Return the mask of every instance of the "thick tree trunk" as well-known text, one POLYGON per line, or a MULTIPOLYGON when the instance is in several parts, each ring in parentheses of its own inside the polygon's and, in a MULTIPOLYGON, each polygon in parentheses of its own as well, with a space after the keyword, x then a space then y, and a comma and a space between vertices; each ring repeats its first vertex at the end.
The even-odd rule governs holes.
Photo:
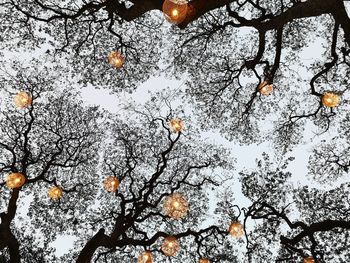
POLYGON ((350 19, 346 11, 345 5, 344 4, 342 0, 337 1, 339 2, 335 7, 334 11, 332 13, 334 18, 341 26, 344 31, 345 39, 345 40, 350 48, 350 19))
POLYGON ((10 235, 10 239, 8 241, 8 246, 10 254, 10 263, 19 263, 21 262, 19 248, 19 244, 17 240, 13 234, 11 232, 10 235))
POLYGON ((109 242, 110 237, 104 234, 105 230, 101 229, 89 240, 81 251, 76 262, 79 263, 87 263, 91 262, 93 256, 97 249, 102 246, 105 247, 110 247, 109 242))
POLYGON ((1 215, 0 234, 1 244, 0 242, 0 247, 8 247, 9 249, 10 259, 10 263, 17 263, 21 262, 20 255, 20 247, 19 243, 14 235, 12 234, 10 226, 13 219, 14 219, 17 209, 17 203, 16 205, 19 195, 19 189, 14 189, 12 192, 10 200, 8 206, 7 213, 2 213, 1 215))
POLYGON ((10 259, 9 263, 17 263, 21 262, 20 257, 19 246, 20 248, 19 243, 14 235, 13 235, 9 226, 2 224, 0 226, 0 248, 1 250, 7 247, 9 249, 10 259))

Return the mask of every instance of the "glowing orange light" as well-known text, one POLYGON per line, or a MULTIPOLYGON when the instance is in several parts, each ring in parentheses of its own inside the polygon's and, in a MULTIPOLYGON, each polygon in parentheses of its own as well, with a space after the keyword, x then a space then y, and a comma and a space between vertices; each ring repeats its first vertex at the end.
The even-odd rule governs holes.
POLYGON ((315 263, 315 262, 312 256, 308 256, 310 257, 304 258, 303 263, 315 263))
POLYGON ((118 188, 120 183, 117 177, 113 176, 110 176, 106 178, 103 182, 104 187, 107 191, 112 192, 116 192, 118 188))
POLYGON ((175 256, 181 248, 179 243, 176 237, 171 236, 167 236, 169 237, 166 237, 162 245, 161 249, 166 256, 175 256))
POLYGON ((25 178, 23 174, 19 173, 12 173, 8 175, 6 179, 6 183, 7 187, 11 189, 18 188, 19 188, 24 185, 26 179, 25 178))
POLYGON ((51 199, 56 200, 60 199, 63 193, 63 190, 59 187, 55 186, 51 188, 48 191, 48 195, 51 199))
POLYGON ((120 53, 116 51, 112 51, 108 56, 108 63, 112 66, 119 69, 122 68, 125 62, 125 60, 124 56, 120 53))
POLYGON ((265 81, 263 82, 259 85, 258 90, 261 94, 267 96, 271 94, 273 90, 273 85, 268 83, 269 82, 265 81))
POLYGON ((234 237, 238 238, 244 235, 244 229, 243 225, 239 222, 234 222, 230 225, 229 229, 229 233, 234 237))
POLYGON ((322 97, 322 104, 327 107, 331 107, 332 108, 338 106, 340 102, 340 96, 333 92, 325 92, 322 97))
POLYGON ((171 132, 177 133, 183 131, 184 127, 184 121, 183 121, 180 119, 174 119, 170 120, 169 124, 170 128, 173 131, 171 132))
POLYGON ((153 263, 154 258, 153 257, 152 253, 149 251, 145 251, 141 254, 140 255, 138 259, 138 263, 153 263))
POLYGON ((203 258, 199 260, 199 263, 210 263, 209 259, 203 258))
POLYGON ((14 100, 15 106, 18 108, 25 108, 31 105, 32 103, 32 98, 30 93, 25 91, 20 91, 15 95, 14 100))
POLYGON ((177 17, 179 15, 179 11, 176 9, 175 8, 172 12, 172 16, 175 17, 177 17))
POLYGON ((165 0, 163 4, 163 12, 165 16, 168 21, 174 24, 178 24, 184 21, 187 15, 188 9, 188 1, 184 0, 165 0))
POLYGON ((187 215, 188 209, 188 203, 184 196, 178 193, 175 193, 165 198, 164 204, 164 208, 165 214, 171 218, 176 219, 180 219, 187 215))

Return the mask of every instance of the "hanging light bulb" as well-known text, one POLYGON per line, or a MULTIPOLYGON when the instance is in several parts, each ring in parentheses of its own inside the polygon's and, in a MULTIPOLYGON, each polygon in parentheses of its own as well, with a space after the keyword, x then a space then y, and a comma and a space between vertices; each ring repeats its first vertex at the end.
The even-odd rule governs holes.
POLYGON ((175 193, 165 198, 164 203, 164 210, 166 215, 173 219, 180 219, 186 216, 188 211, 188 203, 185 197, 178 193, 175 193))
POLYGON ((25 91, 20 91, 15 95, 14 100, 15 106, 22 109, 27 107, 31 105, 32 103, 32 98, 30 93, 25 91))
POLYGON ((258 90, 261 94, 267 96, 271 94, 273 90, 273 85, 268 83, 269 82, 265 81, 263 82, 259 85, 258 90))
POLYGON ((51 188, 48 191, 48 195, 51 199, 56 200, 60 199, 63 193, 63 192, 62 188, 55 186, 51 188))
POLYGON ((116 192, 118 188, 120 183, 117 177, 113 176, 110 176, 106 178, 103 182, 104 187, 107 191, 112 192, 116 192))
POLYGON ((199 263, 210 263, 209 259, 203 258, 199 260, 199 263))
POLYGON ((154 258, 153 257, 152 253, 149 251, 143 251, 145 252, 141 253, 138 259, 138 263, 153 263, 154 258))
POLYGON ((186 0, 165 0, 163 4, 163 8, 162 8, 166 19, 171 23, 175 24, 179 24, 184 21, 187 15, 188 9, 188 1, 186 0))
POLYGON ((322 97, 322 104, 327 107, 331 107, 332 108, 338 106, 340 102, 340 96, 333 92, 325 92, 322 97))
POLYGON ((176 237, 170 236, 169 236, 165 238, 163 243, 161 249, 166 256, 175 256, 181 248, 179 243, 176 237))
POLYGON ((315 263, 315 262, 312 256, 311 256, 304 258, 303 263, 315 263))
POLYGON ((7 187, 11 189, 18 188, 19 188, 24 185, 26 179, 25 178, 23 174, 19 173, 12 173, 8 175, 6 179, 6 183, 7 187))
POLYGON ((239 238, 244 235, 244 229, 243 225, 240 222, 236 221, 238 222, 234 222, 230 225, 229 229, 229 233, 234 237, 239 238))
POLYGON ((182 132, 184 128, 184 121, 183 121, 180 119, 175 118, 175 119, 170 120, 169 125, 171 130, 175 133, 182 132))
POLYGON ((112 51, 108 56, 108 63, 112 66, 118 69, 122 68, 125 62, 125 59, 123 55, 117 51, 112 51))

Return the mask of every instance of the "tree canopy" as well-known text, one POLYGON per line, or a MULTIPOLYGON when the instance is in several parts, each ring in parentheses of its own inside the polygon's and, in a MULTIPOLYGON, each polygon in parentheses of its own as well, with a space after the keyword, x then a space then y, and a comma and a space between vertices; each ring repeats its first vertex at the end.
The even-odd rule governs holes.
MULTIPOLYGON (((350 233, 349 206, 349 152, 350 20, 346 1, 340 0, 104 0, 63 1, 41 0, 1 0, 0 5, 1 53, 0 80, 0 262, 190 262, 206 263, 211 262, 349 262, 350 254, 347 245, 350 233), (86 102, 81 91, 91 87, 100 91, 107 90, 120 99, 117 113, 86 102), (142 85, 153 77, 179 80, 182 84, 176 88, 156 87, 142 104, 121 98, 134 98, 142 85), (240 164, 243 154, 234 151, 235 147, 248 147, 255 159, 254 149, 264 149, 254 165, 240 164), (64 235, 70 237, 75 244, 63 255, 57 255, 54 242, 64 235), (301 155, 306 156, 304 175, 297 166, 301 155)), ((105 98, 101 95, 95 102, 102 105, 105 98)))

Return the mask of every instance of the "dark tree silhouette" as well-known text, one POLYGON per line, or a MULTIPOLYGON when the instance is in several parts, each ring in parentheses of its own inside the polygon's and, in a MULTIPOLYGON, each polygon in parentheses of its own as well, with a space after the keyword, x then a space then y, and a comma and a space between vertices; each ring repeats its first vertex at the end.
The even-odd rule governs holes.
MULTIPOLYGON (((114 118, 110 136, 103 157, 102 173, 105 177, 112 175, 118 177, 120 184, 119 188, 115 194, 101 191, 98 199, 103 200, 90 216, 92 221, 94 234, 80 236, 83 245, 77 254, 78 262, 88 262, 92 259, 97 262, 104 259, 108 261, 116 257, 121 261, 127 261, 137 257, 145 250, 151 251, 158 262, 166 261, 166 257, 160 248, 162 241, 169 235, 177 238, 182 246, 181 250, 176 258, 195 262, 202 258, 210 258, 215 261, 230 262, 236 260, 229 250, 225 253, 216 250, 221 246, 229 246, 229 240, 227 230, 232 218, 223 225, 202 226, 205 221, 208 208, 208 195, 207 188, 212 187, 218 187, 222 181, 216 176, 230 166, 229 162, 225 160, 225 150, 219 147, 214 147, 196 139, 196 132, 191 131, 189 124, 184 132, 173 133, 169 125, 169 121, 176 116, 177 111, 170 108, 169 114, 164 118, 153 112, 161 102, 155 102, 150 102, 143 111, 136 110, 135 122, 129 119, 127 122, 114 118), (176 220, 167 216, 163 208, 165 198, 174 193, 180 193, 188 200, 190 209, 187 216, 182 219, 176 220), (218 241, 221 245, 215 246, 218 241)), ((191 120, 187 117, 182 116, 187 121, 191 120)))
POLYGON ((199 132, 173 132, 168 123, 176 112, 171 109, 166 118, 156 117, 152 112, 157 108, 154 102, 150 102, 143 112, 132 110, 138 116, 133 122, 131 113, 127 122, 114 117, 106 123, 96 107, 86 108, 79 106, 79 101, 72 99, 76 93, 53 91, 55 80, 47 70, 37 73, 27 68, 23 69, 17 67, 18 73, 14 77, 6 73, 1 83, 7 92, 6 110, 2 114, 3 125, 0 130, 4 136, 1 141, 2 151, 1 171, 4 178, 11 172, 20 172, 25 176, 24 186, 11 190, 7 189, 5 179, 1 182, 2 193, 1 198, 2 209, 1 218, 1 242, 2 256, 11 262, 41 262, 58 260, 49 245, 58 235, 72 233, 79 239, 74 250, 61 259, 65 262, 73 261, 86 262, 112 259, 117 252, 119 260, 134 258, 145 249, 153 251, 160 260, 165 259, 160 249, 160 241, 169 235, 178 238, 184 244, 179 256, 186 259, 197 260, 202 257, 209 257, 222 262, 231 262, 236 259, 231 250, 224 253, 217 251, 217 247, 230 247, 227 229, 234 217, 222 226, 203 226, 208 205, 207 187, 219 186, 221 182, 219 174, 227 180, 224 170, 231 167, 223 148, 210 145, 194 137, 199 132), (173 220, 163 212, 164 199, 174 193, 182 193, 190 204, 190 211, 185 219, 178 221, 173 220), (15 108, 11 97, 19 86, 31 94, 33 101, 27 108, 21 109, 15 108), (25 205, 28 196, 32 197, 27 218, 32 226, 28 228, 14 222, 18 205, 25 205), (118 177, 120 184, 118 191, 114 194, 104 190, 101 183, 103 178, 110 175, 118 177), (51 185, 63 188, 63 197, 57 201, 50 201, 46 194, 51 185), (44 246, 35 238, 37 235, 44 239, 44 246), (99 157, 103 159, 102 164, 98 164, 99 157), (96 168, 101 167, 101 177, 96 168), (102 131, 109 126, 108 132, 102 131))
POLYGON ((58 93, 53 90, 54 79, 47 69, 37 73, 33 69, 17 67, 17 75, 1 74, 1 88, 5 93, 6 100, 2 102, 2 110, 0 114, 1 124, 1 157, 0 166, 2 179, 0 183, 1 193, 0 201, 1 207, 0 242, 0 249, 8 255, 10 262, 35 262, 48 260, 35 239, 35 230, 43 226, 48 226, 42 233, 49 239, 57 234, 53 229, 65 228, 66 222, 62 221, 54 228, 47 223, 47 218, 40 216, 33 219, 33 226, 29 228, 25 225, 15 224, 15 219, 18 214, 18 207, 30 202, 35 204, 36 200, 42 199, 48 202, 47 192, 50 187, 57 186, 63 189, 64 199, 80 201, 67 204, 58 205, 63 210, 83 211, 87 203, 93 196, 93 190, 96 183, 90 175, 95 169, 97 158, 96 152, 98 148, 100 137, 98 123, 99 113, 96 107, 86 108, 79 106, 79 101, 72 99, 76 94, 67 91, 58 93), (33 100, 32 104, 26 108, 20 109, 14 106, 13 97, 19 89, 30 93, 33 100), (16 172, 22 173, 26 180, 22 187, 9 190, 6 186, 5 180, 9 174, 16 172))
POLYGON ((298 262, 310 255, 317 262, 346 262, 350 260, 347 246, 349 235, 349 182, 327 188, 329 181, 344 179, 349 170, 349 116, 347 107, 350 83, 350 21, 343 0, 282 0, 278 1, 244 0, 189 0, 185 19, 172 27, 161 14, 163 0, 40 1, 3 0, 0 5, 1 48, 21 56, 20 64, 24 64, 23 48, 40 53, 47 52, 52 69, 32 64, 32 69, 15 64, 12 69, 1 74, 0 86, 5 98, 0 115, 0 171, 3 178, 0 182, 0 261, 21 262, 128 262, 135 259, 144 251, 151 251, 159 263, 172 261, 161 249, 162 241, 169 236, 177 237, 182 247, 174 261, 197 262, 201 258, 209 258, 211 262, 298 262), (200 130, 190 124, 196 122, 178 109, 171 108, 167 95, 159 93, 143 107, 128 105, 121 116, 111 116, 95 107, 85 107, 76 93, 67 89, 78 84, 110 89, 114 92, 132 92, 138 85, 159 72, 178 78, 186 77, 186 96, 177 95, 193 105, 199 121, 200 130), (217 130, 229 140, 248 145, 271 140, 278 156, 272 162, 265 153, 254 171, 239 171, 243 195, 249 199, 250 205, 243 207, 235 202, 231 191, 233 174, 232 156, 223 148, 199 139, 202 129, 217 130), (294 159, 288 155, 296 145, 301 145, 305 134, 313 127, 316 138, 325 138, 314 145, 309 160, 309 179, 313 179, 311 187, 294 185, 288 166, 294 159), (167 196, 179 192, 189 201, 190 210, 184 218, 175 220, 166 215, 163 206, 167 196), (51 242, 64 233, 77 239, 73 248, 61 258, 55 258, 51 242), (20 89, 31 93, 33 103, 25 109, 14 109, 12 98, 20 89), (6 186, 5 177, 16 172, 22 173, 26 180, 22 187, 9 190, 6 186), (229 224, 240 219, 244 226, 245 238, 236 240, 228 236, 229 224), (119 186, 116 192, 110 193, 103 189, 102 182, 108 175, 117 178, 119 186), (51 185, 63 188, 63 197, 57 201, 50 201, 46 194, 51 185), (168 122, 178 117, 185 120, 186 130, 173 132, 168 122), (114 68, 108 61, 111 52, 122 56, 114 68), (325 102, 326 94, 336 95, 341 104, 325 102), (321 49, 321 54, 313 55, 310 62, 304 60, 305 53, 321 49), (29 210, 24 216, 19 212, 19 205, 29 210), (215 207, 215 218, 211 217, 209 204, 215 207), (330 139, 328 132, 338 133, 330 139))
POLYGON ((245 218, 245 225, 248 230, 251 225, 249 221, 253 220, 256 225, 251 231, 246 230, 247 252, 250 262, 267 262, 271 261, 282 262, 299 262, 301 258, 311 256, 321 262, 344 262, 350 258, 346 244, 348 240, 350 223, 348 212, 349 207, 348 192, 349 183, 345 183, 331 190, 321 190, 308 186, 297 188, 293 188, 291 180, 291 173, 286 171, 287 166, 294 158, 281 162, 278 166, 272 163, 266 153, 262 160, 258 160, 256 171, 245 171, 241 173, 241 177, 244 194, 251 199, 252 203, 250 207, 243 209, 245 218))
POLYGON ((293 1, 235 1, 224 9, 215 10, 204 19, 198 19, 189 27, 181 31, 173 49, 176 72, 188 71, 190 76, 187 91, 202 115, 210 118, 207 127, 215 125, 230 139, 237 139, 245 143, 260 142, 262 138, 270 137, 258 133, 259 124, 269 120, 275 123, 271 130, 277 148, 286 150, 300 141, 306 120, 312 120, 319 129, 318 133, 328 131, 330 126, 334 125, 335 114, 341 120, 343 107, 329 109, 322 104, 322 95, 329 90, 342 95, 343 105, 347 99, 349 83, 348 78, 343 78, 349 74, 349 44, 347 34, 350 21, 346 13, 343 1, 329 2, 309 0, 305 2, 293 1), (319 42, 324 43, 324 54, 319 54, 308 63, 303 58, 302 53, 319 42), (264 81, 274 84, 275 90, 268 98, 258 91, 264 81), (344 13, 340 21, 338 13, 344 13))
POLYGON ((320 133, 328 130, 333 123, 337 109, 329 109, 324 107, 321 102, 323 94, 329 90, 343 95, 342 100, 347 94, 349 80, 342 77, 349 75, 349 63, 350 21, 342 0, 309 0, 305 1, 293 0, 270 1, 250 0, 246 1, 236 0, 207 1, 201 0, 189 1, 185 20, 169 30, 162 24, 161 13, 163 1, 156 0, 140 1, 118 1, 114 0, 53 3, 49 1, 22 1, 12 0, 1 3, 4 11, 2 16, 4 31, 9 32, 4 38, 43 41, 44 36, 50 36, 50 43, 57 49, 75 52, 66 56, 82 83, 91 83, 118 91, 132 91, 136 84, 145 80, 165 65, 160 59, 170 50, 172 56, 166 56, 172 69, 168 74, 181 77, 184 72, 188 74, 188 94, 204 117, 209 119, 207 127, 221 123, 219 130, 229 138, 248 143, 259 141, 258 123, 265 120, 267 114, 277 113, 273 130, 277 147, 286 150, 301 137, 303 127, 307 119, 314 121, 320 133), (320 59, 314 59, 310 66, 298 58, 303 50, 318 42, 325 42, 324 53, 320 59), (126 59, 125 67, 117 71, 107 64, 107 56, 113 49, 123 53, 126 59), (274 99, 268 99, 258 92, 264 81, 275 86, 274 99), (312 73, 308 79, 302 79, 297 71, 306 70, 312 73), (284 106, 279 111, 279 104, 282 100, 284 106))

